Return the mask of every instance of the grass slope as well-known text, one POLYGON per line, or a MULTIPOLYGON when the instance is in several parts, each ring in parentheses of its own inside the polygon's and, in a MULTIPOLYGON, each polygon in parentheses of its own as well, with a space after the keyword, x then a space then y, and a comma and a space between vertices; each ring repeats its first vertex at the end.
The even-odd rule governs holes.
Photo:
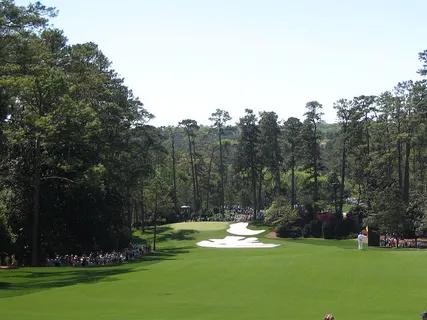
MULTIPOLYGON (((386 250, 370 249, 357 252, 355 241, 339 241, 262 239, 263 242, 281 243, 281 247, 269 249, 217 249, 197 248, 195 243, 200 240, 226 236, 225 227, 219 231, 216 225, 200 225, 188 224, 189 230, 182 225, 172 225, 159 228, 158 252, 140 261, 115 267, 84 269, 62 268, 26 268, 18 270, 0 270, 0 307, 2 319, 143 319, 223 320, 228 319, 321 319, 325 313, 333 313, 337 319, 393 319, 416 318, 421 311, 427 308, 424 290, 427 284, 427 279, 424 266, 427 262, 427 252, 421 251, 386 250)), ((141 238, 150 239, 152 235, 148 232, 141 238)))
POLYGON ((181 223, 177 223, 169 226, 174 230, 189 230, 204 231, 223 230, 227 229, 227 228, 229 224, 228 222, 185 222, 181 223))

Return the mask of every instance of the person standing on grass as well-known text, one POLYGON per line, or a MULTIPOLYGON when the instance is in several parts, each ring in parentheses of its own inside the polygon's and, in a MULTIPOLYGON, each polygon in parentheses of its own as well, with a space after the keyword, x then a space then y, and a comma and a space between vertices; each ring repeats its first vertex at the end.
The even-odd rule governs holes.
POLYGON ((420 315, 422 318, 422 320, 427 320, 427 311, 425 311, 421 314, 420 315))
POLYGON ((363 240, 367 237, 361 232, 360 232, 357 238, 358 238, 358 249, 361 250, 363 249, 363 240))

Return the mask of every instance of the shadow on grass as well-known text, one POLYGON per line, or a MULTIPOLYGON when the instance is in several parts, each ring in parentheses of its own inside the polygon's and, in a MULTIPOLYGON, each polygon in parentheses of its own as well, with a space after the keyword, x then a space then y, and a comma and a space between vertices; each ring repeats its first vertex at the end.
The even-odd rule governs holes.
POLYGON ((173 260, 178 255, 188 253, 191 247, 182 247, 180 248, 161 248, 147 256, 137 260, 124 264, 115 266, 80 268, 30 268, 3 270, 0 271, 0 299, 10 297, 28 294, 44 290, 80 284, 92 284, 102 282, 121 281, 117 276, 134 272, 146 271, 148 266, 166 260, 173 260))
MULTIPOLYGON (((180 241, 187 240, 195 240, 194 234, 198 233, 200 231, 189 229, 175 230, 169 226, 159 226, 156 231, 157 239, 157 243, 165 242, 171 240, 176 240, 180 241)), ((153 226, 148 228, 147 227, 141 235, 140 233, 132 235, 132 243, 142 245, 153 242, 154 230, 153 226)))
POLYGON ((117 281, 118 279, 113 277, 122 274, 132 272, 132 268, 127 267, 115 268, 110 266, 105 268, 87 268, 83 269, 55 268, 49 268, 49 271, 40 271, 29 268, 14 270, 10 270, 2 271, 2 278, 6 282, 0 282, 0 298, 4 298, 28 294, 52 288, 58 288, 82 283, 87 284, 110 281, 117 281))
POLYGON ((266 235, 272 232, 274 228, 270 226, 265 225, 265 224, 264 220, 254 220, 249 222, 248 229, 255 230, 259 230, 263 229, 265 231, 260 235, 266 235))
MULTIPOLYGON (((150 226, 151 227, 145 227, 143 232, 141 229, 133 230, 137 232, 133 234, 132 239, 132 243, 140 245, 144 245, 152 242, 153 237, 154 233, 154 227, 150 226)), ((157 229, 157 235, 164 234, 173 230, 174 229, 169 226, 158 226, 157 229)))
POLYGON ((249 226, 256 228, 266 228, 266 225, 264 224, 264 220, 260 219, 261 220, 253 220, 249 222, 249 226))
POLYGON ((312 245, 316 246, 331 247, 335 247, 343 249, 357 249, 357 242, 353 240, 337 240, 333 239, 311 238, 300 238, 296 239, 284 238, 277 238, 277 240, 281 240, 298 244, 312 245))
POLYGON ((162 242, 172 240, 176 240, 180 241, 187 240, 195 240, 194 234, 198 233, 199 232, 195 230, 191 230, 183 229, 181 230, 172 231, 165 233, 160 233, 157 238, 159 242, 162 242))
POLYGON ((144 258, 144 261, 149 263, 145 263, 145 265, 149 265, 155 262, 157 262, 165 260, 174 260, 177 255, 188 253, 190 252, 189 249, 193 249, 195 247, 187 246, 189 247, 171 248, 173 247, 162 248, 157 250, 144 258))

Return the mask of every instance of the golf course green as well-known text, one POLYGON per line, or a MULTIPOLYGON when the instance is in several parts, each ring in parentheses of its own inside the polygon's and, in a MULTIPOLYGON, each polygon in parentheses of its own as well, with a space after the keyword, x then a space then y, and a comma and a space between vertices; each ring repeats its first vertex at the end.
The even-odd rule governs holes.
MULTIPOLYGON (((426 289, 427 285, 427 251, 417 250, 366 248, 359 252, 355 240, 338 241, 265 239, 263 233, 257 237, 264 243, 279 243, 280 247, 264 249, 221 249, 196 247, 198 241, 227 236, 227 223, 188 223, 159 227, 156 252, 137 261, 113 267, 83 268, 25 268, 14 270, 0 270, 0 319, 32 320, 75 319, 186 319, 229 320, 272 319, 322 319, 325 314, 332 313, 337 320, 376 319, 419 319, 418 315, 427 308, 426 289)), ((153 237, 149 232, 142 236, 135 233, 135 241, 141 238, 153 237)))

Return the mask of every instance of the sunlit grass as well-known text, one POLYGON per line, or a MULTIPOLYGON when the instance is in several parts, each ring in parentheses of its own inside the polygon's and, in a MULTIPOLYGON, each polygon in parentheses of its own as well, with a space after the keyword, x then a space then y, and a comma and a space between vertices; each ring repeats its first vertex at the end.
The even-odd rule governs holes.
MULTIPOLYGON (((280 243, 281 247, 269 249, 209 249, 196 247, 196 241, 227 236, 226 226, 220 231, 218 223, 192 225, 175 225, 158 227, 158 245, 155 253, 136 262, 116 267, 92 268, 30 268, 0 271, 0 307, 2 319, 150 319, 222 319, 321 319, 325 313, 333 313, 337 319, 391 319, 418 318, 418 314, 427 308, 423 289, 427 284, 424 266, 427 262, 427 251, 415 251, 367 249, 361 252, 356 249, 356 242, 350 239, 346 241, 259 239, 263 242, 280 243)), ((143 237, 145 241, 152 241, 152 230, 148 230, 143 237)), ((137 231, 135 239, 142 237, 137 231)))

